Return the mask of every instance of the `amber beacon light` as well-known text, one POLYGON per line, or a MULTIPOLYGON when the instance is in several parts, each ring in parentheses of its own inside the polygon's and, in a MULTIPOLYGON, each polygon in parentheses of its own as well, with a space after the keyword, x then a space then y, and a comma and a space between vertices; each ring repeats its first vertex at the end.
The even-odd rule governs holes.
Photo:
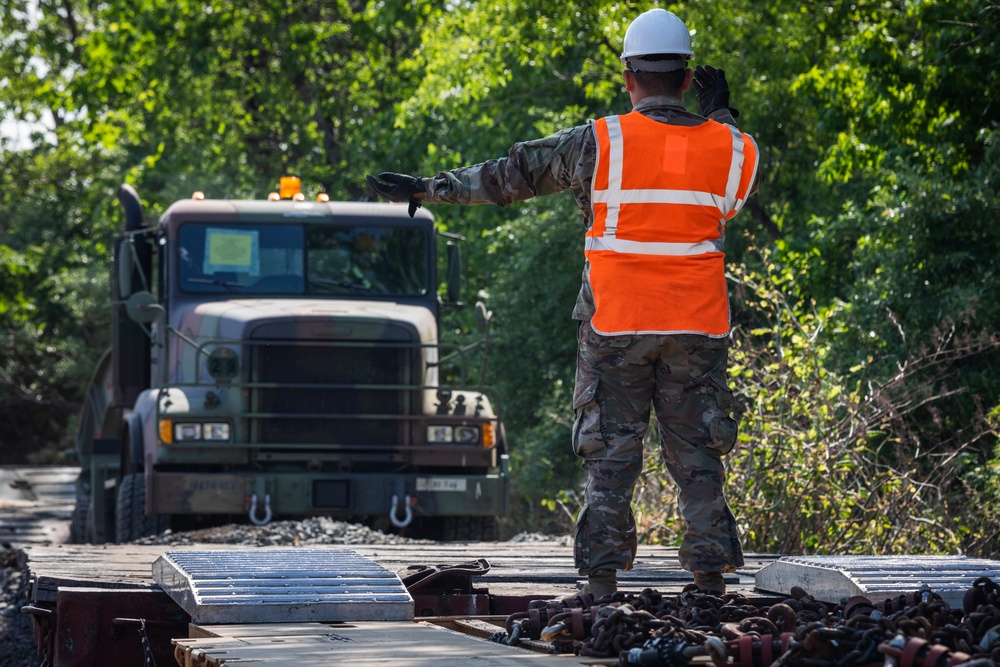
POLYGON ((295 176, 285 176, 280 178, 279 187, 279 194, 281 199, 294 199, 297 195, 301 197, 301 185, 300 178, 295 176))

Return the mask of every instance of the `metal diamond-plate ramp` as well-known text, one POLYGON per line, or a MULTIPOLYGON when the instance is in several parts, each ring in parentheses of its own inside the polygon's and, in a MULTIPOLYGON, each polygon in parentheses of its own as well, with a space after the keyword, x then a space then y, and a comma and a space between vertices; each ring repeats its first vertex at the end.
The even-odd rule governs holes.
POLYGON ((783 557, 759 570, 755 575, 756 588, 765 591, 788 594, 793 586, 799 586, 819 600, 836 604, 846 597, 863 595, 876 602, 917 591, 925 584, 953 607, 961 607, 964 594, 977 578, 984 576, 1000 582, 1000 561, 953 556, 797 556, 783 557))
POLYGON ((351 550, 273 549, 223 551, 169 551, 153 562, 153 580, 198 623, 256 623, 308 621, 315 622, 390 620, 412 620, 414 616, 413 600, 396 574, 351 550))

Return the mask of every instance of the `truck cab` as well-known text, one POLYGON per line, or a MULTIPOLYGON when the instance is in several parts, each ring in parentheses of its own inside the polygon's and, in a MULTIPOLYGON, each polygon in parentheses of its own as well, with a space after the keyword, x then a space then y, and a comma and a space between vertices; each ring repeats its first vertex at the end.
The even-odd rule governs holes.
MULTIPOLYGON (((275 519, 326 515, 408 530, 408 534, 449 539, 496 539, 497 518, 505 514, 508 501, 508 472, 505 436, 495 395, 467 379, 469 346, 448 348, 439 339, 441 311, 458 301, 458 245, 440 241, 431 214, 421 209, 411 220, 404 207, 390 204, 307 201, 300 195, 250 201, 194 199, 173 203, 154 226, 146 226, 135 191, 124 185, 119 195, 126 212, 125 231, 115 244, 111 294, 115 315, 112 347, 99 363, 85 402, 76 446, 82 465, 72 532, 77 541, 130 541, 174 527, 234 519, 263 524, 275 519), (438 246, 447 247, 449 298, 438 296, 438 246)), ((489 326, 482 306, 479 321, 489 326)))

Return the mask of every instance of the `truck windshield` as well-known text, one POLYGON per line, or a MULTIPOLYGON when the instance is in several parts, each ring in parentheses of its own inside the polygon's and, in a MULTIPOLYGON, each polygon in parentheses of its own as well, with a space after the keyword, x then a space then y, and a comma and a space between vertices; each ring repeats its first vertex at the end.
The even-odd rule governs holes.
POLYGON ((422 296, 429 290, 428 239, 421 229, 373 226, 293 225, 239 225, 186 223, 179 230, 178 266, 180 286, 185 292, 299 295, 422 296))

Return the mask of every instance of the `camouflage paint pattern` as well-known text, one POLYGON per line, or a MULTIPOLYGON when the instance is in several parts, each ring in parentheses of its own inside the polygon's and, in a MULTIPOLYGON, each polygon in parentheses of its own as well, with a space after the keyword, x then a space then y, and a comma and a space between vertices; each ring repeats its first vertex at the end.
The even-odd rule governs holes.
POLYGON ((731 451, 736 441, 737 423, 730 414, 736 405, 727 384, 726 369, 728 350, 726 340, 696 335, 667 335, 603 336, 596 334, 588 323, 581 323, 574 405, 573 447, 589 477, 583 508, 578 518, 574 561, 582 574, 631 568, 637 545, 635 524, 631 504, 634 486, 642 468, 643 440, 648 428, 651 407, 655 410, 663 459, 677 486, 679 506, 687 527, 679 552, 680 566, 689 570, 729 572, 744 563, 735 520, 723 494, 725 472, 721 456, 731 451))
POLYGON ((131 440, 141 443, 144 467, 150 479, 146 509, 159 514, 237 514, 246 512, 249 495, 269 496, 275 514, 326 513, 377 515, 390 512, 392 497, 409 498, 415 515, 502 516, 506 511, 508 479, 505 456, 501 456, 496 437, 492 446, 426 443, 426 424, 469 425, 491 423, 494 435, 502 432, 485 387, 454 387, 447 401, 438 394, 440 356, 434 292, 407 298, 363 299, 321 295, 186 293, 178 289, 176 265, 180 226, 188 222, 239 224, 249 228, 256 224, 400 224, 433 232, 433 217, 423 210, 411 221, 404 207, 374 203, 202 200, 185 200, 173 204, 159 221, 169 305, 165 330, 162 319, 151 325, 157 351, 153 356, 152 388, 141 393, 131 411, 137 424, 131 440), (339 436, 295 442, 265 440, 253 431, 263 419, 335 421, 339 416, 380 419, 331 398, 322 403, 322 392, 339 395, 326 385, 350 384, 355 394, 386 382, 408 391, 408 406, 385 416, 387 421, 407 425, 408 438, 395 426, 386 440, 358 445, 339 436), (384 379, 374 370, 370 378, 345 381, 334 364, 298 380, 260 380, 254 352, 279 345, 291 348, 299 344, 330 352, 347 347, 378 348, 384 345, 418 349, 422 360, 411 374, 384 379), (231 424, 230 440, 209 444, 202 441, 159 443, 160 417, 181 421, 224 421, 231 424), (287 382, 303 395, 310 393, 306 408, 286 401, 272 412, 256 406, 252 393, 270 382, 287 382), (216 381, 208 371, 208 353, 225 346, 238 357, 241 369, 232 380, 216 381), (350 483, 350 506, 314 505, 314 483, 350 483), (341 460, 360 464, 361 472, 340 468, 341 460))

